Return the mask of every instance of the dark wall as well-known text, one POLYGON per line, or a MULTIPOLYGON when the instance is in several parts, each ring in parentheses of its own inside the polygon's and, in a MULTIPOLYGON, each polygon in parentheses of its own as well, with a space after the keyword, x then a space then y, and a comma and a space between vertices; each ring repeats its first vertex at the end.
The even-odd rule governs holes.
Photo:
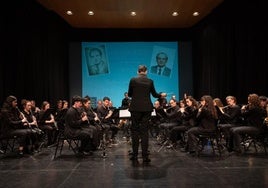
POLYGON ((70 41, 76 41, 74 42, 81 41, 115 41, 150 41, 184 41, 188 41, 192 39, 192 34, 190 30, 184 29, 171 29, 173 28, 167 29, 126 29, 122 28, 118 29, 77 29, 73 28, 70 34, 70 41))
POLYGON ((38 105, 44 100, 49 100, 53 106, 56 100, 61 99, 68 98, 68 35, 70 27, 61 19, 55 14, 41 7, 37 2, 30 0, 17 0, 13 1, 7 1, 2 8, 0 24, 1 31, 0 38, 1 44, 0 57, 1 61, 0 78, 0 98, 1 104, 8 95, 13 95, 17 96, 19 100, 23 98, 36 100, 38 105))

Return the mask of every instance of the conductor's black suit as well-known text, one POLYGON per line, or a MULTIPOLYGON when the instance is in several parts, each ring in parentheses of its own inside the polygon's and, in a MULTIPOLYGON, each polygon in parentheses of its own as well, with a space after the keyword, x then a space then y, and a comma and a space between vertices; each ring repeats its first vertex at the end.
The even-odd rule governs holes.
POLYGON ((135 160, 137 159, 139 144, 139 139, 141 139, 142 155, 144 161, 147 161, 148 157, 148 130, 149 120, 151 116, 151 113, 153 109, 153 105, 150 99, 150 93, 154 98, 159 98, 162 96, 156 92, 153 81, 146 76, 147 70, 146 66, 140 66, 138 72, 138 76, 131 79, 129 83, 128 94, 132 99, 129 109, 131 113, 131 118, 132 122, 131 131, 132 140, 133 158, 135 160))

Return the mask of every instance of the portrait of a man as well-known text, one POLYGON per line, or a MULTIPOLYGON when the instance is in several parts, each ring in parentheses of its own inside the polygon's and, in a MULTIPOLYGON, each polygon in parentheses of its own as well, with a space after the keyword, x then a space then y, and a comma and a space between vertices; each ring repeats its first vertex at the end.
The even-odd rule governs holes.
POLYGON ((104 45, 99 47, 98 48, 96 47, 91 48, 87 47, 85 48, 86 60, 88 70, 88 74, 90 75, 94 75, 103 74, 109 73, 108 66, 108 64, 106 60, 106 54, 104 45))
POLYGON ((165 65, 168 63, 168 56, 167 54, 163 52, 160 52, 156 54, 156 65, 151 66, 150 73, 160 75, 169 77, 171 73, 171 69, 165 65))

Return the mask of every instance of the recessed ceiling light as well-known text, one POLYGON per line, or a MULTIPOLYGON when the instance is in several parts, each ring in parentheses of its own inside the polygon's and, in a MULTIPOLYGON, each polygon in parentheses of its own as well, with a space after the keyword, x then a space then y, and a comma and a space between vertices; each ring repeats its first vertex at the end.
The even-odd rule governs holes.
POLYGON ((193 16, 198 16, 199 14, 199 12, 195 12, 194 11, 193 16))
POLYGON ((132 11, 130 14, 132 15, 130 16, 136 16, 136 12, 132 11))
POLYGON ((69 15, 73 15, 73 12, 69 10, 65 12, 67 13, 65 14, 69 15))
POLYGON ((95 14, 94 13, 93 11, 89 11, 88 14, 89 15, 91 16, 95 14))
POLYGON ((178 16, 178 12, 174 12, 173 11, 172 16, 178 16))

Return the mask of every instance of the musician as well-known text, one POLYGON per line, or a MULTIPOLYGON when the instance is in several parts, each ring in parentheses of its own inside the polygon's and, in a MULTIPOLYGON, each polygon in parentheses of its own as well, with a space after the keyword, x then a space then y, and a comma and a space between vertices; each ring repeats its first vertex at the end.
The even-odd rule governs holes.
POLYGON ((31 100, 30 103, 31 101, 31 110, 34 116, 37 117, 39 116, 40 108, 36 106, 36 104, 35 100, 31 100))
POLYGON ((64 100, 62 100, 62 108, 60 110, 59 109, 55 115, 55 120, 57 123, 57 125, 60 130, 64 130, 65 122, 65 116, 69 107, 68 105, 69 105, 68 101, 64 100))
POLYGON ((261 109, 262 108, 266 110, 268 102, 268 100, 266 96, 259 96, 260 102, 261 109))
MULTIPOLYGON (((175 100, 171 99, 170 98, 169 105, 170 107, 166 109, 166 117, 165 122, 161 123, 159 126, 160 129, 162 133, 164 140, 161 141, 165 144, 171 145, 169 138, 170 138, 170 133, 173 128, 178 125, 181 124, 181 115, 179 112, 181 108, 175 100)), ((185 106, 183 102, 181 103, 179 103, 180 105, 183 104, 183 105, 182 109, 185 106)))
POLYGON ((34 117, 31 111, 31 102, 28 100, 22 100, 22 104, 23 108, 22 112, 24 117, 27 119, 28 126, 29 126, 28 128, 32 130, 30 137, 30 140, 26 140, 28 147, 28 152, 30 152, 37 153, 39 148, 41 141, 39 134, 40 136, 42 134, 42 130, 38 128, 38 126, 37 121, 35 115, 34 117))
POLYGON ((227 96, 226 99, 227 106, 223 107, 219 107, 219 122, 218 126, 220 130, 223 134, 226 142, 226 146, 229 147, 230 135, 230 130, 232 127, 236 127, 241 125, 241 112, 240 108, 237 104, 237 102, 236 97, 232 96, 227 96))
POLYGON ((216 123, 218 118, 216 109, 214 105, 212 97, 208 95, 205 95, 201 97, 201 107, 199 107, 196 119, 197 123, 197 126, 193 127, 188 130, 188 139, 189 153, 191 154, 195 153, 197 149, 198 139, 198 135, 203 133, 206 132, 215 131, 216 127, 216 123))
POLYGON ((130 105, 131 101, 131 97, 130 99, 127 92, 124 93, 124 98, 122 99, 121 108, 124 109, 128 109, 130 105))
POLYGON ((98 118, 97 114, 95 113, 91 107, 91 102, 89 97, 84 97, 83 99, 82 110, 83 108, 82 112, 86 114, 88 118, 88 122, 86 123, 86 127, 92 130, 93 137, 92 138, 92 142, 94 149, 93 147, 94 151, 100 144, 100 140, 102 137, 102 129, 100 123, 101 123, 99 119, 98 118))
POLYGON ((152 125, 152 127, 156 133, 156 135, 154 136, 158 137, 159 135, 160 130, 159 126, 160 124, 165 122, 167 118, 167 115, 163 107, 161 106, 159 101, 157 99, 154 103, 154 107, 155 113, 156 115, 151 117, 150 122, 152 125))
MULTIPOLYGON (((110 139, 109 139, 111 143, 115 143, 115 137, 118 131, 118 128, 115 122, 115 121, 112 116, 113 115, 113 111, 114 110, 110 109, 110 98, 108 97, 104 97, 102 103, 102 105, 97 108, 97 113, 98 117, 101 121, 102 123, 102 127, 106 130, 111 130, 112 132, 110 139)), ((107 133, 106 136, 108 136, 107 133)))
POLYGON ((62 100, 58 100, 57 102, 55 111, 53 115, 55 116, 55 119, 58 114, 58 112, 59 114, 63 107, 63 101, 62 100))
POLYGON ((39 114, 38 121, 39 128, 47 134, 47 141, 46 145, 47 147, 51 147, 55 146, 56 140, 58 133, 58 128, 54 117, 52 113, 54 112, 50 109, 50 103, 46 101, 43 101, 41 108, 41 110, 39 114))
MULTIPOLYGON (((121 119, 120 119, 118 123, 118 127, 121 129, 123 129, 123 136, 124 134, 123 138, 126 138, 128 142, 129 141, 130 135, 129 129, 130 127, 130 123, 129 119, 123 119, 125 118, 121 119)), ((131 98, 129 97, 127 92, 124 93, 124 98, 122 100, 120 109, 128 109, 129 107, 131 102, 131 98)))
POLYGON ((245 134, 249 135, 254 136, 261 134, 262 131, 264 127, 263 128, 263 123, 264 119, 266 116, 266 112, 262 107, 261 109, 259 97, 257 94, 249 94, 248 97, 248 104, 241 107, 241 114, 245 121, 244 122, 242 126, 234 127, 233 126, 230 130, 231 134, 229 146, 229 152, 234 151, 238 153, 241 153, 241 148, 240 144, 242 139, 242 136, 245 134))
POLYGON ((222 117, 223 111, 222 110, 224 106, 220 98, 214 98, 213 101, 215 107, 217 111, 218 116, 218 120, 221 121, 222 121, 222 117))
POLYGON ((18 110, 17 103, 17 98, 14 96, 8 96, 4 102, 1 111, 3 123, 2 131, 4 135, 4 136, 9 137, 17 136, 17 138, 19 145, 19 155, 23 157, 24 151, 24 149, 26 145, 25 140, 31 135, 31 131, 32 130, 28 129, 27 119, 21 115, 20 111, 18 110))
POLYGON ((188 146, 181 134, 183 134, 191 128, 195 126, 196 126, 196 118, 198 110, 198 104, 196 100, 191 96, 187 96, 185 97, 186 107, 183 109, 182 107, 179 112, 181 119, 181 123, 177 126, 173 127, 170 133, 170 135, 171 145, 167 146, 169 148, 173 148, 177 146, 177 142, 179 139, 180 144, 179 145, 184 148, 181 150, 186 151, 188 150, 188 146))
POLYGON ((82 104, 83 99, 79 96, 73 96, 72 99, 72 105, 68 110, 65 117, 65 129, 64 133, 67 138, 75 139, 74 138, 81 140, 81 144, 79 150, 79 152, 85 155, 91 155, 94 148, 92 144, 93 133, 92 129, 89 128, 88 119, 87 115, 84 115, 81 110, 82 104))
MULTIPOLYGON (((164 107, 162 108, 167 108, 168 106, 167 98, 165 97, 161 97, 161 95, 158 99, 158 100, 160 104, 160 106, 164 107)), ((160 94, 162 93, 161 91, 160 94)))
POLYGON ((138 151, 139 145, 139 139, 141 139, 141 143, 142 151, 143 162, 147 163, 151 161, 148 157, 148 147, 149 143, 148 132, 148 128, 149 122, 153 108, 152 101, 151 103, 150 97, 151 93, 154 98, 166 97, 166 93, 160 94, 156 92, 153 81, 147 77, 147 67, 141 64, 138 68, 138 76, 131 79, 129 83, 128 94, 132 99, 129 109, 131 116, 132 123, 131 128, 132 145, 133 153, 132 157, 130 159, 137 162, 138 151))

